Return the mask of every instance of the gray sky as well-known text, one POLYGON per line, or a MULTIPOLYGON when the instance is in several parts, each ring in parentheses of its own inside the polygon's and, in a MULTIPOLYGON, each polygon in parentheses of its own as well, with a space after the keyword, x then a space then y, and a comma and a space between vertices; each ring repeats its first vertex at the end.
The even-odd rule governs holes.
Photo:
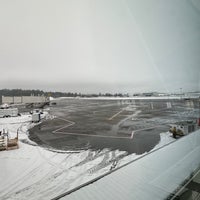
POLYGON ((1 71, 0 88, 33 88, 37 89, 82 92, 140 92, 148 91, 179 92, 181 87, 185 91, 200 90, 200 0, 194 0, 73 0, 0 0, 0 67, 1 71))

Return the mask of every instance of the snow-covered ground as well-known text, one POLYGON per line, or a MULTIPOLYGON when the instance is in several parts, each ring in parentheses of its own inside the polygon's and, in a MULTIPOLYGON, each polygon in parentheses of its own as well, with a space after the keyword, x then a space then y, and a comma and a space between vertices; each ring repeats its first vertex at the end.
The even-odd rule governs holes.
MULTIPOLYGON (((21 200, 26 199, 50 199, 62 193, 72 189, 107 172, 112 169, 118 167, 143 155, 130 154, 128 157, 126 152, 117 150, 113 151, 106 149, 102 151, 82 151, 78 153, 64 152, 58 152, 42 148, 28 139, 28 129, 35 125, 31 123, 31 115, 24 115, 20 117, 8 118, 0 119, 0 130, 4 129, 8 131, 11 138, 16 137, 17 129, 19 132, 19 149, 7 151, 0 151, 0 199, 17 199, 21 200)), ((174 139, 170 137, 169 133, 161 133, 161 139, 159 144, 154 149, 158 148, 173 141, 174 139)), ((44 113, 43 118, 48 117, 48 113, 44 113)))
MULTIPOLYGON (((66 99, 74 99, 91 100, 166 100, 170 99, 174 100, 175 99, 180 99, 184 97, 178 96, 152 96, 148 97, 144 96, 136 96, 134 97, 62 97, 54 98, 52 97, 51 96, 50 101, 66 99)), ((189 97, 192 98, 198 98, 196 97, 189 97)), ((185 96, 184 98, 186 98, 185 96)))

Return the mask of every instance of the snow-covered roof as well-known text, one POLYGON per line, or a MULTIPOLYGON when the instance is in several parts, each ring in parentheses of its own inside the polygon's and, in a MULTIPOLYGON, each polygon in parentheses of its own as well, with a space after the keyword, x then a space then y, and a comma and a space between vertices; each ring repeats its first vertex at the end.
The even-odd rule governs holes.
POLYGON ((140 159, 129 164, 102 178, 95 182, 92 182, 86 186, 61 198, 61 199, 74 200, 88 200, 92 199, 99 200, 107 199, 114 200, 118 199, 129 200, 135 199, 140 200, 152 199, 157 200, 165 199, 174 192, 180 187, 182 183, 188 179, 192 173, 200 167, 200 130, 188 135, 164 147, 145 156, 140 159))

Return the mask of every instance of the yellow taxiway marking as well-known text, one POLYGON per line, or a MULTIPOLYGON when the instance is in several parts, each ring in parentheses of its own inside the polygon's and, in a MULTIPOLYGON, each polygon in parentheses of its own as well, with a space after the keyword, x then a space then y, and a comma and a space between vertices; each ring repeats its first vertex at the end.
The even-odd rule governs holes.
POLYGON ((111 120, 118 116, 119 114, 123 112, 123 110, 120 111, 112 116, 113 117, 108 118, 108 120, 111 120))

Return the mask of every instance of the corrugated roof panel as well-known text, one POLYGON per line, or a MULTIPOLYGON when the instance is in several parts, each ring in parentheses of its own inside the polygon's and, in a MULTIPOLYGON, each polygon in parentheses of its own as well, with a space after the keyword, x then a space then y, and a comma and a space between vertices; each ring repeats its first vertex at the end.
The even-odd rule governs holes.
POLYGON ((157 200, 164 199, 172 193, 196 170, 200 167, 200 130, 196 131, 196 132, 184 137, 169 145, 145 156, 142 158, 110 174, 101 179, 70 194, 62 198, 62 200, 66 199, 71 200, 81 199, 82 200, 94 200, 101 200, 105 199, 114 200, 118 199, 129 200, 135 199, 140 200, 152 199, 157 200))

